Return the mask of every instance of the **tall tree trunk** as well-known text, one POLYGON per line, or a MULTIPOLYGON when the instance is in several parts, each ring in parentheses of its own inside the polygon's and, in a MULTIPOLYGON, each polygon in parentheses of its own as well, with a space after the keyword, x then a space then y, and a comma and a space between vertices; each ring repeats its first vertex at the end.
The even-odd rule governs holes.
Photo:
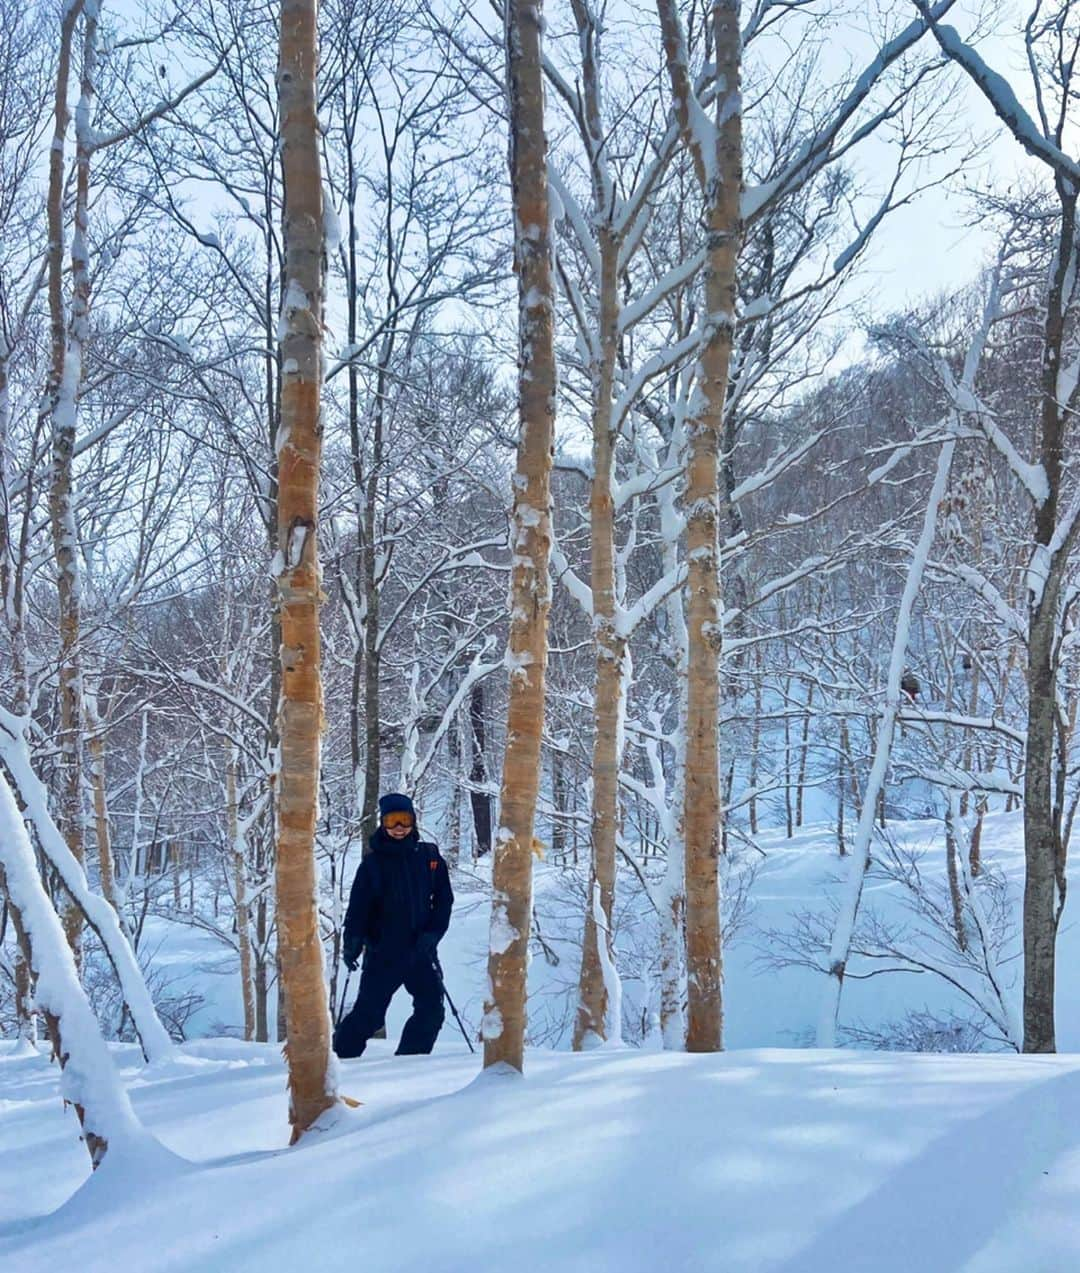
POLYGON ((760 758, 763 672, 761 649, 757 646, 755 657, 754 703, 750 750, 750 766, 748 780, 751 794, 748 803, 749 822, 751 834, 756 835, 758 831, 758 798, 755 794, 760 772, 760 758))
MULTIPOLYGON (((975 808, 975 819, 969 842, 969 870, 972 877, 978 878, 981 868, 981 840, 983 821, 987 806, 986 797, 977 793, 971 796, 965 791, 961 804, 961 812, 966 817, 969 800, 973 800, 975 808)), ((977 716, 980 696, 980 674, 978 660, 972 660, 971 689, 968 707, 969 716, 977 716)), ((970 771, 977 759, 985 759, 985 769, 990 772, 993 762, 991 757, 983 757, 980 749, 973 741, 969 740, 965 758, 965 768, 970 771)))
POLYGON ((281 691, 279 705, 280 766, 275 873, 278 951, 287 1011, 287 1042, 292 1140, 298 1139, 337 1099, 330 1050, 330 1019, 319 930, 315 849, 323 712, 319 615, 321 598, 318 541, 318 490, 322 442, 320 413, 324 253, 323 197, 317 113, 317 0, 282 0, 278 74, 278 94, 284 190, 285 289, 282 310, 282 359, 281 422, 277 440, 278 484, 277 518, 281 633, 281 691))
POLYGON ((555 745, 551 750, 551 774, 553 811, 551 837, 552 858, 557 862, 561 862, 565 857, 567 836, 565 818, 568 811, 567 802, 567 785, 565 773, 566 758, 563 749, 555 745))
POLYGON ((375 539, 377 528, 375 509, 377 485, 373 460, 365 511, 365 537, 363 555, 363 583, 365 599, 364 656, 364 699, 365 729, 363 810, 362 833, 366 853, 367 841, 374 832, 378 821, 378 800, 380 792, 381 762, 380 644, 379 639, 380 606, 379 587, 376 575, 375 539))
MULTIPOLYGON (((683 597, 673 591, 666 601, 669 628, 676 656, 678 695, 676 725, 673 747, 674 774, 669 800, 663 819, 667 844, 665 871, 660 893, 661 907, 659 912, 661 977, 660 994, 660 1023, 664 1050, 681 1051, 686 1043, 685 999, 686 995, 686 881, 684 832, 687 693, 687 663, 688 637, 683 597)), ((680 518, 675 491, 670 486, 660 494, 660 517, 664 575, 671 576, 679 563, 678 531, 680 518)), ((664 771, 662 753, 657 749, 653 780, 662 780, 664 771)), ((673 462, 677 460, 682 440, 674 439, 671 450, 673 462)))
POLYGON ((474 860, 489 853, 492 846, 492 799, 486 788, 488 777, 486 757, 485 696, 482 681, 477 681, 470 691, 469 712, 472 753, 469 796, 474 830, 474 860))
MULTIPOLYGON (((82 377, 82 356, 87 329, 89 288, 86 236, 89 188, 89 152, 85 143, 92 95, 91 66, 85 66, 77 132, 76 193, 76 221, 71 254, 74 300, 69 328, 63 294, 64 208, 65 157, 69 115, 67 100, 74 27, 83 9, 82 0, 75 0, 63 13, 56 83, 53 142, 50 149, 47 212, 49 240, 47 249, 51 355, 46 401, 50 417, 52 458, 49 497, 49 510, 57 583, 59 637, 60 776, 59 825, 69 848, 80 864, 83 860, 82 787, 80 739, 79 572, 73 479, 77 400, 82 377)), ((68 903, 64 913, 64 929, 78 965, 80 959, 81 917, 77 907, 68 903)), ((86 19, 84 44, 92 53, 97 11, 86 19)))
POLYGON ((792 797, 792 765, 790 705, 792 700, 791 688, 792 684, 791 677, 784 678, 783 687, 784 715, 783 727, 784 737, 784 798, 786 837, 791 840, 794 830, 794 823, 792 797))
POLYGON ((1065 850, 1061 834, 1061 807, 1055 792, 1057 708, 1057 661, 1054 628, 1057 599, 1056 594, 1036 609, 1032 617, 1028 647, 1028 719, 1025 749, 1024 792, 1024 829, 1026 868, 1023 910, 1024 948, 1024 1052, 1056 1052, 1055 1016, 1056 936, 1065 896, 1065 850))
POLYGON ((550 476, 554 438, 555 398, 554 313, 542 59, 543 0, 509 0, 505 7, 510 136, 510 167, 516 227, 515 253, 519 306, 519 440, 514 489, 510 632, 507 656, 509 675, 507 728, 499 814, 500 826, 494 849, 493 892, 488 971, 490 989, 483 1020, 484 1066, 506 1063, 520 1072, 523 1068, 527 1002, 527 965, 532 902, 533 831, 540 776, 550 584, 548 569, 551 537, 550 476))
MULTIPOLYGON (((373 720, 364 703, 368 690, 364 676, 368 665, 368 630, 379 626, 377 608, 373 622, 368 607, 372 590, 368 583, 368 556, 366 548, 371 534, 367 512, 363 441, 360 424, 360 370, 354 359, 349 359, 347 371, 348 415, 351 465, 355 511, 356 551, 353 564, 352 603, 349 608, 353 619, 353 651, 349 727, 354 799, 365 839, 370 832, 365 817, 368 806, 363 754, 371 751, 371 728, 363 729, 361 722, 373 720)), ((352 126, 347 123, 344 153, 346 168, 347 196, 346 210, 348 233, 345 256, 347 327, 347 341, 350 348, 356 348, 359 334, 358 327, 360 282, 358 265, 357 182, 352 126)), ((375 733, 377 749, 377 706, 376 702, 375 733)))
POLYGON ((287 987, 282 970, 281 950, 278 950, 275 962, 276 979, 275 977, 276 996, 275 1013, 276 1038, 279 1043, 287 1044, 288 1038, 288 1028, 287 987))
POLYGON ((269 1042, 268 1013, 268 963, 267 958, 268 918, 265 892, 260 892, 256 905, 256 947, 254 951, 254 996, 255 1018, 255 1041, 260 1042, 269 1042))
POLYGON ((711 11, 717 83, 716 126, 706 138, 694 125, 693 112, 701 108, 693 99, 686 45, 675 0, 656 0, 674 103, 685 147, 690 151, 703 199, 706 234, 705 298, 697 372, 699 409, 688 423, 686 482, 687 531, 688 689, 685 776, 686 923, 688 974, 688 1051, 705 1052, 722 1049, 722 970, 719 871, 721 808, 719 781, 719 667, 722 604, 719 571, 718 513, 720 440, 735 322, 737 260, 742 238, 740 199, 742 188, 741 47, 738 0, 714 0, 711 11))
POLYGON ((814 690, 814 683, 810 681, 807 688, 806 712, 803 719, 796 796, 795 824, 797 828, 803 826, 804 810, 804 798, 808 760, 810 721, 814 690))
POLYGON ((246 841, 240 830, 236 784, 237 748, 231 741, 226 740, 226 795, 228 834, 232 863, 240 973, 244 1022, 244 1039, 249 1042, 255 1038, 255 1013, 250 934, 250 918, 247 896, 246 841))
POLYGON ((912 614, 936 531, 938 510, 945 496, 956 441, 950 436, 942 446, 923 521, 922 530, 910 563, 896 621, 886 684, 885 701, 879 723, 871 768, 863 795, 853 850, 847 862, 848 873, 841 897, 828 958, 828 985, 822 1004, 817 1033, 817 1047, 829 1048, 835 1047, 841 995, 870 857, 875 813, 882 800, 903 693, 900 684, 906 662, 912 614))
POLYGON ((95 834, 102 896, 118 911, 123 924, 124 918, 117 900, 106 778, 104 723, 101 719, 97 707, 96 694, 87 694, 85 698, 86 722, 89 730, 87 744, 89 754, 91 783, 93 794, 95 834))
POLYGON ((1058 400, 1062 363, 1077 262, 1077 192, 1059 176, 1058 185, 1062 216, 1061 235, 1047 299, 1041 371, 1040 461, 1047 481, 1047 497, 1036 510, 1033 560, 1046 569, 1042 589, 1030 601, 1027 682, 1028 711, 1024 779, 1025 890, 1023 908, 1024 954, 1023 1050, 1027 1053, 1056 1052, 1055 1012, 1056 938, 1066 894, 1066 846, 1063 835, 1065 756, 1058 754, 1059 675, 1058 612, 1067 559, 1076 534, 1076 523, 1062 542, 1057 519, 1062 488, 1067 404, 1058 400))
MULTIPOLYGON (((0 359, 0 609, 8 628, 12 661, 12 704, 14 718, 22 718, 27 714, 29 705, 29 684, 24 631, 25 597, 23 585, 26 556, 26 524, 33 501, 31 491, 27 490, 23 529, 20 543, 14 544, 12 510, 7 488, 6 461, 9 443, 10 407, 7 357, 0 359)), ((33 1009, 33 980, 29 944, 18 907, 8 892, 2 864, 0 864, 0 895, 15 932, 14 977, 14 1000, 17 1040, 37 1048, 37 1018, 33 1009)))
MULTIPOLYGON (((619 1022, 609 1021, 609 989, 604 970, 614 968, 613 923, 620 768, 622 753, 624 708, 623 697, 627 643, 617 624, 615 517, 613 490, 616 439, 612 425, 612 394, 618 342, 618 241, 608 225, 601 224, 598 232, 600 263, 598 344, 592 367, 592 446, 593 468, 590 502, 591 589, 595 651, 590 885, 586 907, 578 1006, 573 1037, 575 1051, 604 1041, 619 1028, 619 1022), (599 908, 591 900, 598 894, 599 908)), ((594 206, 603 199, 603 182, 594 177, 594 206)), ((591 132, 600 132, 595 103, 590 112, 591 132)), ((595 137, 596 147, 603 146, 603 136, 595 137)))
POLYGON ((964 917, 964 897, 961 886, 960 867, 958 861, 957 830, 951 807, 946 813, 945 826, 945 846, 948 884, 951 904, 954 934, 959 951, 966 951, 968 946, 964 917))
POLYGON ((463 776, 463 763, 462 756, 463 732, 461 712, 457 711, 454 715, 447 732, 448 759, 452 785, 447 820, 448 860, 454 867, 459 863, 462 825, 462 815, 461 788, 463 776))

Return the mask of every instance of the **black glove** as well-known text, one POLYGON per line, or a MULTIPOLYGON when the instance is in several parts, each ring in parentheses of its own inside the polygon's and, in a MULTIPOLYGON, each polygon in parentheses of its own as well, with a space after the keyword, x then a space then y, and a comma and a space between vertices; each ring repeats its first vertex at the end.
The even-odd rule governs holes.
POLYGON ((349 971, 355 971, 358 966, 360 957, 362 950, 362 943, 352 938, 346 938, 343 944, 342 959, 349 971))
POLYGON ((436 955, 438 940, 435 934, 428 931, 422 931, 419 935, 416 942, 416 948, 419 954, 429 961, 434 960, 436 955))

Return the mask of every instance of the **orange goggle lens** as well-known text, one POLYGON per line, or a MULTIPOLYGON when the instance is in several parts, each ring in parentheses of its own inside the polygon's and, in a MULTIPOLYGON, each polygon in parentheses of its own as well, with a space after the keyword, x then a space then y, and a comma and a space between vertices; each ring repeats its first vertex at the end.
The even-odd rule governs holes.
POLYGON ((411 829, 413 825, 413 819, 411 815, 405 812, 391 812, 384 817, 383 824, 388 829, 393 829, 402 828, 411 829))

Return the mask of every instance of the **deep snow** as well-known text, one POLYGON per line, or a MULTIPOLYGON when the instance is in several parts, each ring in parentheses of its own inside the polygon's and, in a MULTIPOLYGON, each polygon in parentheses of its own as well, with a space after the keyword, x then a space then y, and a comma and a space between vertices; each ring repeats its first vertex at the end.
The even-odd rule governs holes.
MULTIPOLYGON (((533 1047, 525 1078, 481 1075, 449 1019, 432 1058, 393 1058, 391 1048, 409 1007, 400 995, 388 1018, 391 1041, 342 1066, 343 1091, 363 1101, 289 1151, 284 1070, 276 1047, 208 1037, 185 1044, 173 1059, 145 1068, 134 1045, 113 1047, 136 1111, 164 1148, 111 1158, 92 1180, 73 1115, 61 1106, 56 1068, 0 1042, 0 1269, 260 1270, 469 1271, 494 1268, 632 1273, 657 1268, 762 1273, 1068 1273, 1080 1269, 1080 1056, 923 1055, 801 1049, 813 1033, 824 977, 802 967, 769 967, 770 934, 790 925, 796 911, 823 907, 841 885, 834 833, 825 825, 803 828, 792 840, 764 833, 749 918, 725 954, 727 1054, 706 1058, 624 1047, 579 1055, 533 1047)), ((548 954, 536 949, 530 973, 530 1020, 545 1043, 565 1043, 578 969, 580 904, 559 872, 545 865, 537 871, 536 906, 548 954)), ((237 1026, 241 1009, 227 955, 205 933, 154 920, 155 963, 193 980, 208 997, 193 1025, 201 1034, 237 1026)), ((483 874, 466 869, 455 880, 459 905, 442 953, 450 989, 474 1031, 482 1011, 489 909, 483 874)), ((841 1020, 881 1025, 914 1008, 959 1006, 944 981, 902 973, 847 984, 841 1020)), ((650 971, 639 955, 652 947, 647 907, 625 900, 618 935, 627 1020, 642 1021, 650 971)), ((1080 1048, 1077 928, 1067 912, 1060 940, 1059 1044, 1080 1048)), ((1019 814, 988 818, 982 846, 1019 905, 1022 865, 1019 814)), ((896 842, 923 853, 924 878, 940 882, 943 866, 940 823, 892 824, 896 842)), ((872 870, 863 902, 895 919, 902 913, 898 890, 872 870)))
MULTIPOLYGON (((825 984, 824 976, 802 966, 774 967, 772 933, 790 928, 798 911, 822 911, 841 891, 844 863, 838 856, 834 827, 822 822, 800 828, 790 840, 778 831, 762 831, 755 839, 759 851, 741 850, 756 869, 746 919, 725 951, 725 1044, 732 1048, 809 1046, 813 1041, 825 984)), ((534 941, 530 977, 530 1041, 544 1046, 569 1047, 580 959, 583 893, 572 894, 563 871, 541 862, 535 877, 535 910, 546 951, 534 941)), ((206 1000, 188 1026, 188 1037, 239 1031, 242 1018, 235 957, 204 931, 151 919, 146 928, 154 965, 177 977, 179 985, 193 984, 206 1000)), ((455 907, 451 929, 439 950, 452 996, 475 1036, 482 1018, 490 919, 489 867, 482 863, 454 873, 455 907)), ((645 1019, 656 1007, 658 967, 655 919, 628 869, 619 873, 616 941, 624 987, 624 1031, 634 1040, 650 1033, 645 1019)), ((909 1010, 965 1010, 964 1002, 945 982, 929 974, 896 973, 845 982, 840 1024, 878 1026, 901 1019, 909 1010)), ((998 814, 986 817, 982 841, 983 859, 1006 879, 1016 920, 1004 976, 1014 999, 1019 1000, 1019 934, 1023 875, 1022 814, 998 814)), ((1058 1045, 1064 1051, 1080 1051, 1080 979, 1069 970, 1080 967, 1080 922, 1069 905, 1059 934, 1058 1045)), ((901 847, 921 855, 920 871, 929 884, 943 884, 945 867, 941 821, 890 822, 889 833, 901 847)), ((907 918, 899 890, 872 865, 863 896, 863 911, 876 910, 901 923, 907 918)), ((400 1030, 410 1009, 405 995, 397 996, 387 1023, 392 1035, 400 1030)), ((443 1039, 457 1033, 449 1017, 443 1039)), ((336 986, 340 995, 344 974, 342 969, 336 986)), ((852 972, 864 971, 853 958, 852 972)))
POLYGON ((432 1058, 393 1058, 387 1044, 342 1067, 345 1087, 365 1103, 288 1150, 283 1068, 273 1047, 218 1040, 185 1045, 177 1062, 141 1072, 133 1049, 121 1050, 135 1107, 152 1132, 188 1165, 113 1161, 80 1188, 88 1167, 45 1058, 0 1055, 0 1267, 184 1273, 190 1270, 440 1270, 580 1271, 722 1270, 726 1273, 1064 1273, 1080 1268, 1080 1057, 957 1056, 768 1050, 699 1056, 632 1051, 529 1054, 527 1078, 481 1075, 462 1045, 441 1044, 432 1058))

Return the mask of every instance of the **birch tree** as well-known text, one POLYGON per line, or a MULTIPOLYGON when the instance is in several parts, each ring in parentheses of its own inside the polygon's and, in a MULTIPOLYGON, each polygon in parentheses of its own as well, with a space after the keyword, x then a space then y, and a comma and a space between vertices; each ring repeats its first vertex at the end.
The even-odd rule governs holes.
POLYGON ((685 839, 688 984, 687 1050, 712 1052, 722 1047, 719 863, 721 828, 719 774, 719 658, 722 632, 717 513, 719 446, 735 322, 737 260, 742 237, 742 171, 741 38, 738 0, 724 0, 711 6, 711 19, 718 90, 713 120, 704 113, 691 85, 685 37, 674 0, 658 0, 657 6, 676 115, 701 191, 706 238, 705 279, 698 359, 699 404, 687 427, 686 507, 687 511, 687 662, 688 694, 683 831, 685 839))
POLYGON ((119 1078, 79 981, 73 953, 39 878, 30 841, 10 787, 0 771, 0 868, 7 890, 19 912, 36 984, 35 996, 55 1029, 54 1047, 63 1068, 63 1094, 76 1108, 93 1168, 99 1167, 109 1150, 120 1155, 156 1144, 142 1127, 119 1078))
POLYGON ((943 52, 961 68, 1014 140, 1039 164, 1053 190, 1054 241, 1048 279, 1040 297, 1042 354, 1038 375, 1038 414, 1032 460, 984 414, 978 420, 992 445, 1004 456, 1030 507, 1032 534, 1026 572, 1027 602, 1026 635, 1027 729, 1024 759, 1024 833, 1026 866, 1024 904, 1024 1052, 1053 1052, 1056 1048, 1055 1019, 1056 939, 1066 892, 1065 777, 1067 763, 1062 755, 1064 708, 1062 654, 1070 596, 1065 586, 1070 557, 1080 531, 1080 498, 1068 460, 1071 426, 1080 411, 1080 227, 1076 221, 1080 191, 1080 157, 1070 151, 1077 90, 1076 60, 1080 47, 1080 7, 1070 0, 1031 10, 1024 31, 1036 115, 1030 114, 1010 81, 992 69, 955 28, 943 24, 921 0, 916 6, 928 21, 943 52))
POLYGON ((519 444, 514 484, 510 631, 506 662, 510 676, 506 740, 493 868, 493 891, 488 970, 490 983, 482 1027, 485 1068, 504 1063, 522 1072, 526 1023, 528 946, 531 918, 534 819, 540 779, 548 614, 550 603, 548 564, 551 538, 550 481, 555 415, 554 303, 542 60, 543 0, 511 0, 505 5, 510 159, 519 319, 518 388, 519 444))
POLYGON ((282 387, 280 428, 277 443, 279 473, 276 575, 281 611, 280 761, 276 858, 277 916, 281 975, 285 991, 291 1124, 294 1142, 336 1101, 335 1069, 330 1054, 330 1018, 319 933, 314 840, 320 777, 320 743, 323 721, 319 615, 321 600, 318 536, 318 491, 320 467, 324 246, 323 199, 317 113, 318 34, 316 0, 282 0, 278 79, 284 194, 285 283, 281 327, 282 387))

